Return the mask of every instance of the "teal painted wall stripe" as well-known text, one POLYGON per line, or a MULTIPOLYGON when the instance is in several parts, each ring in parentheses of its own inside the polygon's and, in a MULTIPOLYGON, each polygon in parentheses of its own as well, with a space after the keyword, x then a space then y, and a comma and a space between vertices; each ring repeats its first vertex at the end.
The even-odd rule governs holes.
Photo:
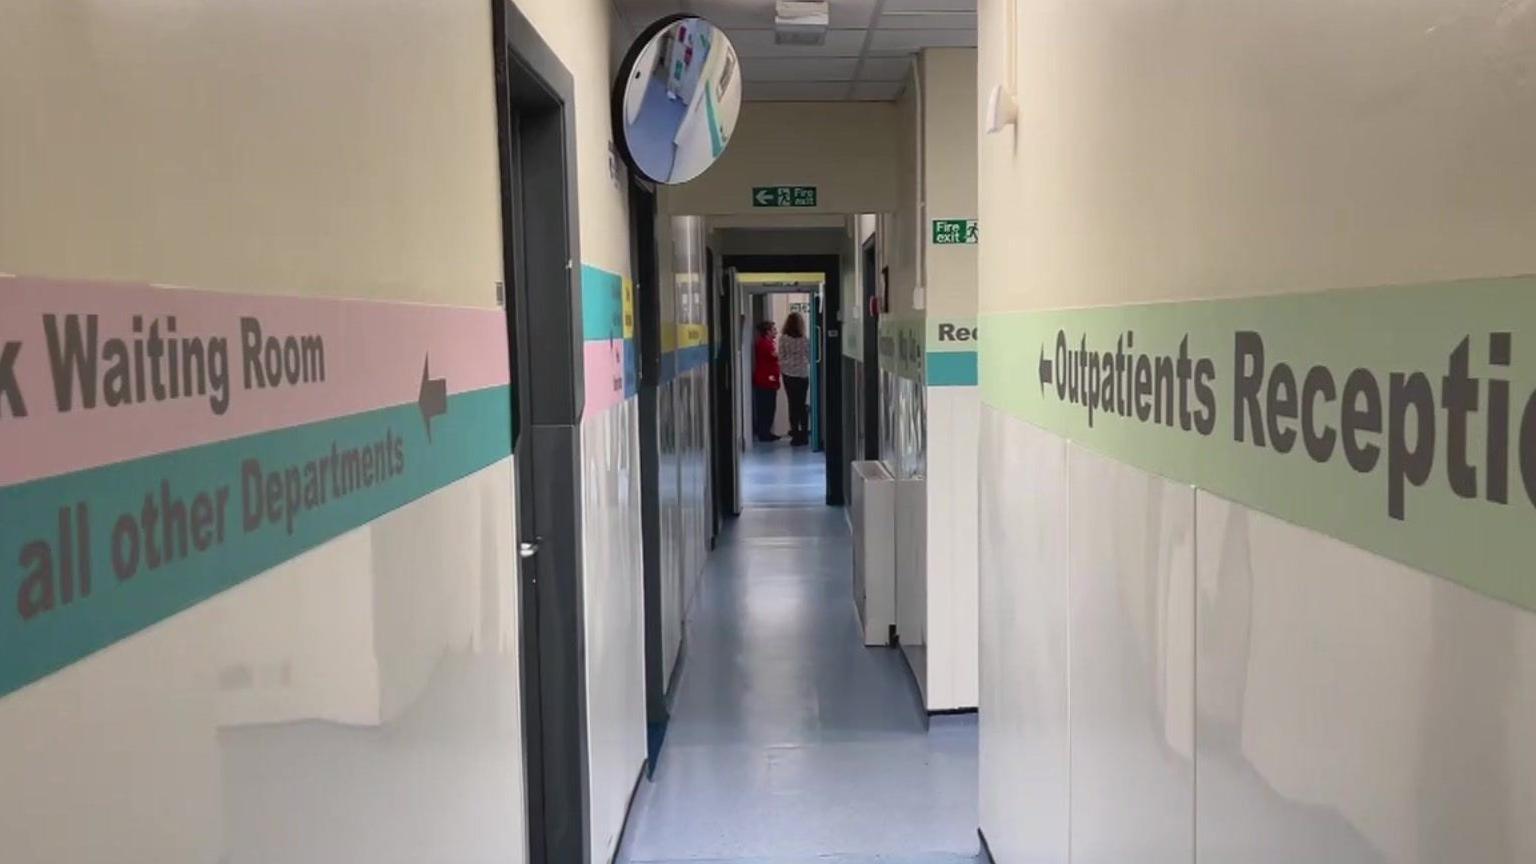
POLYGON ((926 356, 926 379, 928 386, 976 386, 978 382, 978 356, 975 351, 969 352, 928 352, 926 356))
MULTIPOLYGON (((432 418, 430 442, 418 404, 408 404, 192 448, 0 489, 0 697, 406 504, 511 455, 510 387, 500 386, 451 396, 446 413, 432 418), (306 472, 316 459, 330 464, 334 446, 336 453, 367 448, 370 454, 388 450, 390 466, 371 483, 338 497, 332 476, 325 501, 305 510, 306 472), (248 528, 245 510, 254 502, 243 464, 256 459, 263 473, 279 472, 282 499, 277 522, 262 516, 248 528), (72 533, 75 502, 87 502, 90 572, 88 594, 81 579, 60 580, 65 549, 71 550, 71 570, 80 573, 77 544, 60 542, 60 509, 72 533), (156 513, 148 533, 146 515, 161 509, 164 491, 187 508, 187 552, 150 567, 150 547, 164 555, 166 519, 156 513), (191 523, 200 509, 196 496, 204 493, 211 513, 219 489, 226 490, 222 542, 216 538, 217 522, 207 522, 209 546, 198 552, 191 523), (21 608, 40 603, 43 581, 28 576, 37 572, 44 547, 51 562, 53 607, 24 621, 21 608), (298 476, 298 511, 288 523, 289 479, 298 476), (136 537, 138 566, 132 571, 114 565, 114 545, 120 562, 128 561, 136 537)), ((258 484, 266 495, 266 478, 258 484)))
POLYGON ((623 303, 623 280, 619 275, 585 264, 581 268, 583 336, 584 341, 604 341, 624 338, 623 303))

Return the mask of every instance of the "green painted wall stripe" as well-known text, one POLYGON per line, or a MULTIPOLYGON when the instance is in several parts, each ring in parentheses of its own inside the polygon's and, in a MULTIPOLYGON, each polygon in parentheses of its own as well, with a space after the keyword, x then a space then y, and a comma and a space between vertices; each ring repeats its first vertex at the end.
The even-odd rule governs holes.
POLYGON ((976 352, 929 352, 926 356, 926 384, 931 387, 956 386, 975 386, 978 382, 978 357, 976 352))
POLYGON ((925 336, 925 319, 921 313, 913 314, 882 315, 878 323, 878 354, 882 371, 910 380, 922 380, 924 372, 925 336))
MULTIPOLYGON (((418 404, 408 404, 193 448, 0 489, 0 666, 0 697, 332 539, 511 455, 510 387, 500 386, 450 396, 447 413, 432 418, 430 442, 418 404), (162 507, 162 483, 186 508, 190 524, 199 511, 195 496, 206 492, 210 513, 219 487, 227 491, 222 542, 212 537, 216 525, 207 523, 209 547, 199 552, 189 525, 187 554, 151 567, 145 531, 146 497, 156 511, 162 507), (359 448, 390 454, 383 474, 376 474, 373 484, 336 498, 334 481, 324 503, 304 510, 304 487, 290 528, 287 513, 289 468, 295 468, 302 488, 307 463, 319 459, 329 464, 333 446, 340 453, 359 448), (60 542, 60 508, 73 534, 75 502, 88 502, 90 590, 85 594, 79 579, 61 580, 63 550, 76 544, 60 542), (248 530, 244 516, 251 485, 243 483, 245 460, 256 460, 264 473, 278 471, 283 502, 276 523, 263 518, 248 530), (51 560, 54 608, 23 620, 21 609, 39 603, 41 582, 29 576, 37 571, 42 546, 51 560), (121 579, 114 564, 114 526, 122 522, 118 559, 127 561, 130 535, 139 537, 138 569, 121 579)), ((163 554, 165 519, 154 516, 153 545, 163 554)), ((79 574, 79 553, 73 553, 72 569, 79 574)))
POLYGON ((980 377, 984 400, 1018 418, 1148 471, 1198 487, 1531 610, 1536 607, 1536 391, 1536 278, 1526 277, 1243 299, 983 315, 980 377), (1477 410, 1450 409, 1475 399, 1477 410), (1136 382, 1146 355, 1146 384, 1136 382))

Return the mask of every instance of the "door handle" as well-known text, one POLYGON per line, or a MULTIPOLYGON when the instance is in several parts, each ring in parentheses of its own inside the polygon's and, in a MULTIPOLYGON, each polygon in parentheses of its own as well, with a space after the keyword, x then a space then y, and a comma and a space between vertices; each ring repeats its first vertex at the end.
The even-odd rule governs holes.
POLYGON ((520 542, 518 548, 518 554, 520 559, 529 559, 533 557, 538 553, 540 546, 540 541, 537 537, 534 541, 528 541, 520 542))

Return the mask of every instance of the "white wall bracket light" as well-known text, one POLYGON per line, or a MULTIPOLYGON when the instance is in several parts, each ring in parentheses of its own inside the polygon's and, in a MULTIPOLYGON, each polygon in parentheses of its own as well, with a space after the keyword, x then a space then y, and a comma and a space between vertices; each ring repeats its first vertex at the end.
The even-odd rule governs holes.
POLYGON ((1018 118, 1018 107, 1016 99, 1010 90, 1003 85, 994 85, 988 97, 986 119, 986 133, 991 134, 996 133, 1016 123, 1018 118))

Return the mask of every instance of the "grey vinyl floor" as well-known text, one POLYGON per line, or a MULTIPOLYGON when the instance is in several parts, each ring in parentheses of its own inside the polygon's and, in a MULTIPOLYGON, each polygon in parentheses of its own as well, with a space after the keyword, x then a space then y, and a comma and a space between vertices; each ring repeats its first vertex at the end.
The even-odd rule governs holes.
POLYGON ((641 782, 618 860, 630 864, 956 864, 977 861, 976 717, 938 717, 927 723, 903 660, 894 650, 862 646, 851 598, 849 537, 843 510, 823 506, 824 456, 782 444, 756 449, 743 463, 744 513, 729 527, 712 559, 688 629, 686 653, 663 750, 651 780, 641 782))

